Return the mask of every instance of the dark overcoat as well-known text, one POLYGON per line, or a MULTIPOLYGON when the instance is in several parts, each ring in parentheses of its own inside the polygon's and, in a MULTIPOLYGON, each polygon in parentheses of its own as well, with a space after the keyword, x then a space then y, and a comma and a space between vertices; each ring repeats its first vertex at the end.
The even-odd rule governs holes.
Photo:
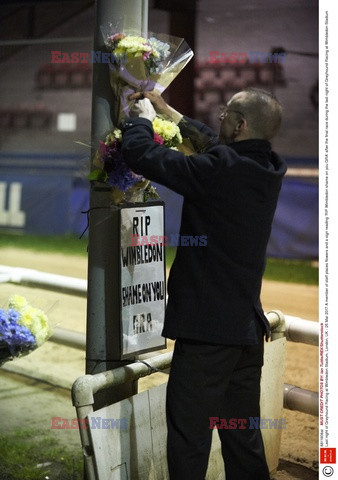
POLYGON ((181 237, 198 237, 200 245, 179 246, 168 280, 168 298, 163 335, 169 338, 184 338, 228 345, 253 344, 257 342, 255 321, 262 322, 268 337, 269 326, 263 312, 260 300, 261 284, 265 266, 266 249, 283 177, 286 171, 286 163, 272 151, 270 142, 263 140, 245 140, 226 145, 217 144, 214 133, 207 127, 185 117, 186 124, 182 126, 182 131, 191 126, 210 136, 211 144, 205 152, 187 156, 180 152, 169 149, 153 141, 153 130, 150 120, 139 118, 128 119, 124 124, 122 148, 123 157, 133 171, 176 192, 184 197, 180 233, 181 237))

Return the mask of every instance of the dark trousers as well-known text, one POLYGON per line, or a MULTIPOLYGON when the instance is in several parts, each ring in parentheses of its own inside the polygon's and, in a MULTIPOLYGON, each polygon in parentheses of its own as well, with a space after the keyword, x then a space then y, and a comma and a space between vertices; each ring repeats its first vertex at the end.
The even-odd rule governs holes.
POLYGON ((212 432, 210 428, 210 418, 214 417, 226 420, 215 422, 221 425, 234 425, 238 427, 218 429, 221 442, 227 480, 269 480, 269 476, 260 429, 254 428, 249 429, 249 417, 260 417, 260 387, 261 369, 263 362, 263 333, 257 346, 232 346, 209 344, 195 341, 180 339, 176 341, 167 391, 167 417, 168 435, 167 444, 168 466, 171 480, 203 480, 206 474, 211 444, 212 432), (241 424, 247 428, 238 428, 241 424))

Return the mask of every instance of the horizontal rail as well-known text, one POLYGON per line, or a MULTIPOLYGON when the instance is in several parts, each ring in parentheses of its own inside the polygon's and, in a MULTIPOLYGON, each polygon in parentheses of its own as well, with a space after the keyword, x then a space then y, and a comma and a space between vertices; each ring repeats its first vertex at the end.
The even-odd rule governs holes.
POLYGON ((17 284, 23 284, 36 287, 44 288, 50 290, 58 291, 74 295, 86 297, 87 293, 87 280, 78 278, 42 272, 36 270, 17 267, 9 267, 4 265, 0 265, 0 280, 3 284, 5 282, 17 284))
POLYGON ((60 328, 62 327, 55 327, 53 330, 53 335, 49 339, 51 342, 73 348, 81 350, 86 350, 86 333, 60 328))
MULTIPOLYGON (((100 390, 130 382, 152 374, 158 371, 162 371, 170 368, 173 353, 170 352, 147 359, 146 363, 139 361, 128 365, 104 372, 93 375, 85 375, 78 378, 74 383, 72 389, 72 396, 73 404, 78 410, 79 414, 87 415, 94 403, 94 394, 100 390)), ((283 396, 284 408, 295 410, 318 417, 319 401, 318 393, 288 384, 284 384, 284 392, 283 396)))
POLYGON ((294 168, 290 167, 292 168, 288 168, 286 175, 286 176, 293 177, 311 177, 318 178, 319 174, 319 169, 317 168, 294 168))
MULTIPOLYGON (((319 325, 317 322, 301 319, 297 317, 285 316, 285 326, 281 328, 279 324, 280 320, 280 313, 274 312, 268 312, 267 315, 272 331, 272 337, 277 339, 278 333, 280 337, 286 337, 288 341, 299 342, 310 345, 318 346, 319 338, 319 325)), ((49 341, 59 344, 65 345, 69 347, 84 350, 86 349, 86 337, 84 333, 56 327, 53 334, 50 338, 49 341)), ((157 354, 152 353, 147 354, 147 358, 152 357, 157 354)))
POLYGON ((315 416, 318 416, 319 408, 319 399, 318 392, 315 392, 308 390, 292 385, 288 384, 284 384, 284 389, 283 404, 284 408, 291 410, 295 410, 315 416))
POLYGON ((319 322, 311 321, 292 316, 286 315, 285 318, 286 329, 285 330, 285 335, 288 341, 294 342, 298 342, 310 345, 317 346, 319 345, 319 322))

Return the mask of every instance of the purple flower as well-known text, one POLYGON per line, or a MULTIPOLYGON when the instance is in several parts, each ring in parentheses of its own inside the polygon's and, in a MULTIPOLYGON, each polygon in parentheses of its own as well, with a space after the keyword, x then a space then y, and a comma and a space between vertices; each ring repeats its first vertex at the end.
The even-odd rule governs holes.
POLYGON ((33 349, 36 345, 35 337, 34 336, 27 327, 24 326, 17 323, 20 317, 20 313, 10 308, 7 313, 4 310, 0 309, 0 343, 4 343, 9 349, 11 355, 14 356, 20 353, 21 349, 33 349))
POLYGON ((8 317, 6 311, 2 309, 0 309, 0 326, 2 325, 6 325, 8 322, 8 317))
POLYGON ((108 183, 109 185, 117 188, 122 191, 126 191, 137 183, 145 179, 140 175, 135 174, 126 164, 123 159, 121 151, 121 142, 117 141, 117 140, 107 145, 102 142, 99 143, 100 153, 100 159, 103 164, 103 167, 108 176, 108 183))
POLYGON ((20 313, 19 312, 14 310, 15 309, 9 309, 8 312, 8 318, 11 324, 12 323, 17 323, 20 317, 20 313))

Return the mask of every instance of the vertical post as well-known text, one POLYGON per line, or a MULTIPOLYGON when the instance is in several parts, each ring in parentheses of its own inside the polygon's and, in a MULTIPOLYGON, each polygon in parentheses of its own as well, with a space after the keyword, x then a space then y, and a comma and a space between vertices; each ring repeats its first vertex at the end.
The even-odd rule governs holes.
MULTIPOLYGON (((122 366, 131 361, 120 361, 119 267, 118 236, 118 208, 110 206, 109 189, 105 187, 92 186, 90 196, 88 271, 87 337, 86 354, 86 373, 94 374, 122 366)), ((147 35, 148 9, 148 0, 96 0, 96 17, 94 37, 94 50, 102 50, 104 42, 100 27, 110 23, 121 31, 129 29, 147 35)), ((116 119, 111 119, 111 105, 114 100, 110 86, 108 65, 103 63, 93 63, 92 124, 92 131, 91 138, 94 151, 97 147, 99 139, 107 133, 116 119)), ((100 398, 96 397, 95 408, 118 401, 136 393, 137 383, 129 384, 116 387, 108 391, 103 390, 100 398)))

